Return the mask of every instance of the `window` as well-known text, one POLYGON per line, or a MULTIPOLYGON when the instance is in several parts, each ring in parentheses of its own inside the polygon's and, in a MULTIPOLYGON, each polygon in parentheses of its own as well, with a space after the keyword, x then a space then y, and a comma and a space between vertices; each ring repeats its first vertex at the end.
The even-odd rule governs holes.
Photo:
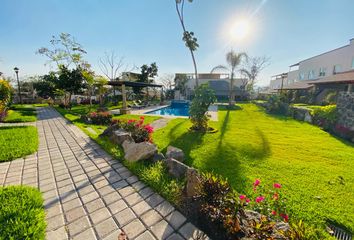
POLYGON ((308 79, 314 79, 315 77, 315 71, 314 70, 310 70, 308 74, 308 79))
POLYGON ((299 76, 299 80, 304 80, 305 76, 305 74, 304 73, 300 73, 299 76))
POLYGON ((333 74, 340 73, 342 69, 341 65, 337 64, 338 65, 335 65, 333 70, 333 74))
POLYGON ((351 68, 354 69, 354 56, 352 59, 352 63, 351 68))
POLYGON ((326 68, 325 67, 321 67, 319 71, 319 76, 322 77, 326 75, 326 68))

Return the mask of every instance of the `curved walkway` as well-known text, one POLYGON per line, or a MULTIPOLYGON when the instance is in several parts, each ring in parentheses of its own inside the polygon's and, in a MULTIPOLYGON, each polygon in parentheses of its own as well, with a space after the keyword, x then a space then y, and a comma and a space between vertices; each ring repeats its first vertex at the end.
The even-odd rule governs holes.
POLYGON ((36 123, 40 140, 38 152, 23 159, 18 159, 10 162, 0 163, 0 186, 16 185, 21 184, 37 187, 44 195, 47 223, 47 239, 51 240, 60 239, 108 239, 117 240, 122 228, 126 233, 129 239, 147 240, 152 239, 207 239, 207 237, 191 223, 187 222, 185 217, 170 204, 143 183, 118 161, 114 159, 103 150, 78 128, 66 120, 52 108, 39 108, 38 113, 38 119, 36 123))

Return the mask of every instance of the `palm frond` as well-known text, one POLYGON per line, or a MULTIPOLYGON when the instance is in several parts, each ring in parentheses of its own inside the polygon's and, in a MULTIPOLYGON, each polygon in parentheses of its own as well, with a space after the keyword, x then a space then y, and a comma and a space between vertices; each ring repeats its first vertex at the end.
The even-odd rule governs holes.
POLYGON ((229 68, 225 67, 227 66, 221 65, 217 65, 219 66, 214 66, 216 67, 212 68, 211 73, 214 73, 216 71, 223 70, 230 71, 229 68))

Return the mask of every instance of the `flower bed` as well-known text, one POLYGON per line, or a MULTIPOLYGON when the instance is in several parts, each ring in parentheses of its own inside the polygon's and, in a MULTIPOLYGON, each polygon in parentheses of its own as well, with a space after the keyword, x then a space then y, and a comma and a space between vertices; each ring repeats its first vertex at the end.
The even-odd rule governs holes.
POLYGON ((92 112, 86 115, 84 119, 84 121, 94 124, 101 125, 107 125, 111 123, 112 119, 112 114, 111 114, 107 111, 98 111, 96 112, 92 112))

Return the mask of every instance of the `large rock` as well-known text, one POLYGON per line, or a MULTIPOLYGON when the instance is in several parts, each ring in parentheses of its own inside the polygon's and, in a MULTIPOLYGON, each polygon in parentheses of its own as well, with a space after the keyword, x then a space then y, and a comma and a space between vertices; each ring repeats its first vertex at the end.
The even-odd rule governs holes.
POLYGON ((177 178, 181 178, 186 176, 187 171, 189 168, 188 166, 177 160, 172 158, 167 158, 169 159, 166 159, 165 163, 168 171, 171 176, 177 178))
POLYGON ((157 152, 157 148, 154 144, 147 142, 136 143, 128 141, 124 141, 123 146, 125 153, 125 158, 127 161, 134 162, 142 160, 144 160, 152 158, 157 152))
POLYGON ((123 142, 127 140, 128 141, 134 141, 132 137, 131 138, 131 134, 126 131, 122 129, 117 129, 119 130, 113 131, 113 132, 111 136, 110 135, 110 140, 115 144, 119 144, 119 145, 123 144, 123 142))
POLYGON ((187 180, 185 188, 185 192, 187 197, 193 197, 197 195, 198 193, 198 189, 201 183, 201 178, 196 169, 192 168, 188 168, 186 172, 186 176, 187 180))
POLYGON ((168 146, 166 154, 167 159, 168 158, 172 158, 181 162, 185 161, 184 160, 184 152, 180 149, 172 146, 168 146))
POLYGON ((167 158, 161 153, 157 153, 153 156, 152 161, 154 163, 155 163, 159 161, 163 161, 167 158))
POLYGON ((113 135, 113 131, 114 132, 120 129, 120 126, 117 124, 113 124, 115 125, 112 125, 106 128, 102 134, 100 134, 100 137, 109 137, 113 135))

